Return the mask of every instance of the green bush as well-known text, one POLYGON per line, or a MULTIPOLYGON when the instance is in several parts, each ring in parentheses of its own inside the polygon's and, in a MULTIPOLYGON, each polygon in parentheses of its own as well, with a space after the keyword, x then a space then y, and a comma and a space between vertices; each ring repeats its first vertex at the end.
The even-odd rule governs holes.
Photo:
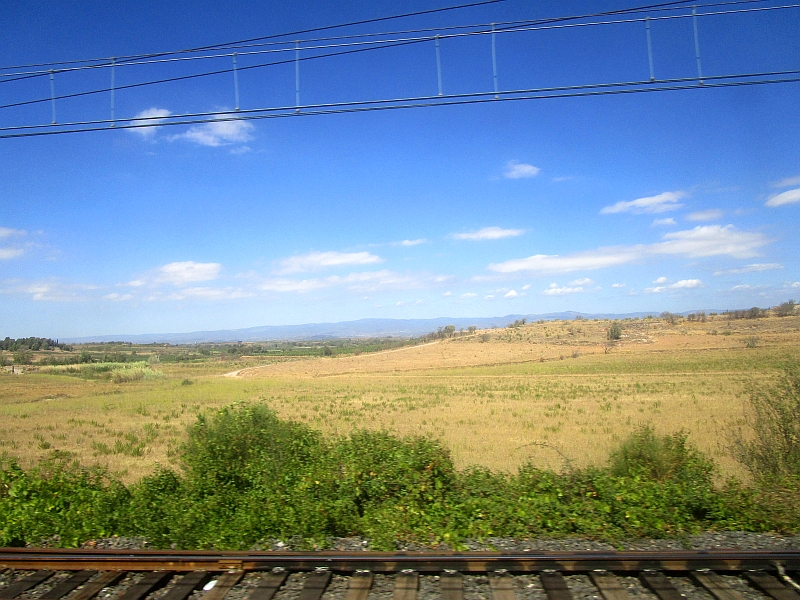
POLYGON ((513 475, 476 468, 458 473, 447 450, 436 441, 420 437, 399 438, 389 433, 358 431, 346 437, 327 440, 306 425, 280 420, 267 406, 239 404, 202 416, 190 428, 179 471, 160 468, 128 489, 99 470, 82 468, 60 453, 26 472, 11 460, 0 461, 0 545, 37 543, 56 534, 60 545, 73 546, 93 537, 113 535, 145 535, 155 547, 245 549, 269 539, 291 540, 295 546, 323 546, 331 536, 362 535, 370 538, 375 549, 393 550, 398 539, 429 544, 445 542, 457 547, 466 538, 555 536, 576 535, 609 540, 646 536, 661 537, 717 529, 797 531, 800 526, 800 478, 783 480, 781 486, 747 488, 735 482, 715 488, 713 464, 687 443, 685 432, 658 437, 650 427, 640 428, 613 453, 608 465, 558 473, 526 465, 513 475))
POLYGON ((788 478, 800 478, 800 363, 795 361, 784 364, 777 382, 773 386, 762 387, 751 382, 748 392, 748 421, 752 435, 747 435, 741 431, 736 431, 733 436, 732 445, 734 454, 751 472, 756 479, 777 480, 788 478))

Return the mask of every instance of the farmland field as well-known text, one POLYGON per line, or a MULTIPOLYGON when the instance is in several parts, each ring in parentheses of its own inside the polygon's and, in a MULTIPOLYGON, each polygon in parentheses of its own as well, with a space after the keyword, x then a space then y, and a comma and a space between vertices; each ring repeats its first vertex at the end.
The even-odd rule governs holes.
POLYGON ((129 483, 152 471, 154 464, 174 465, 186 428, 200 412, 242 401, 265 402, 281 417, 301 421, 334 436, 357 428, 384 429, 400 434, 422 434, 439 439, 451 450, 457 466, 481 465, 496 470, 512 471, 525 462, 558 469, 569 463, 578 466, 602 463, 622 438, 643 424, 651 424, 658 433, 688 430, 689 440, 717 462, 722 475, 746 476, 726 450, 729 432, 746 424, 745 402, 747 386, 774 378, 781 361, 800 358, 800 317, 731 320, 716 315, 704 321, 682 319, 673 325, 661 319, 622 321, 622 338, 612 346, 606 341, 610 321, 547 321, 453 337, 432 343, 358 355, 289 357, 239 356, 234 359, 206 358, 176 362, 152 360, 162 350, 152 345, 135 349, 149 361, 136 379, 39 365, 3 367, 0 383, 0 449, 29 465, 56 449, 73 452, 83 464, 102 464, 129 483))

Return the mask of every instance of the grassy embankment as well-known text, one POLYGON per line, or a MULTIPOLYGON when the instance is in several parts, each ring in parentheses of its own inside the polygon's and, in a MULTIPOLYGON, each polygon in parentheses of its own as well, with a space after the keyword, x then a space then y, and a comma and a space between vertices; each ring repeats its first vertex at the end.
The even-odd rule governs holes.
MULTIPOLYGON (((147 377, 130 381, 113 377, 114 369, 95 364, 40 368, 21 375, 0 374, 0 449, 19 457, 25 467, 34 464, 54 449, 74 452, 83 464, 100 464, 129 483, 150 472, 155 464, 176 465, 178 446, 198 413, 242 400, 265 402, 281 417, 302 422, 329 435, 341 435, 358 428, 385 429, 400 435, 424 435, 437 439, 451 450, 457 469, 473 465, 511 472, 527 462, 559 470, 567 460, 577 467, 603 463, 618 444, 639 426, 650 422, 659 435, 686 429, 689 441, 718 463, 721 476, 748 476, 727 450, 726 431, 742 423, 744 391, 747 381, 770 381, 783 358, 800 356, 800 317, 732 321, 718 317, 706 322, 669 324, 659 319, 623 322, 623 339, 606 353, 606 321, 546 322, 452 338, 439 343, 371 354, 330 357, 198 356, 182 362, 149 360, 147 377), (78 374, 58 373, 68 368, 83 369, 78 374), (221 375, 244 368, 235 378, 221 375), (755 347, 746 347, 757 336, 755 347)), ((188 352, 185 348, 129 348, 145 359, 154 353, 188 352)))

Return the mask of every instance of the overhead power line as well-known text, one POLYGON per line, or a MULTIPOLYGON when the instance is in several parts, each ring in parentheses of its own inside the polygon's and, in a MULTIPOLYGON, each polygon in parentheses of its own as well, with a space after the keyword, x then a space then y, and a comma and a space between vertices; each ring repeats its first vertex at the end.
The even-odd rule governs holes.
POLYGON ((135 129, 220 122, 244 121, 301 116, 313 116, 419 108, 481 104, 495 102, 584 97, 686 90, 705 90, 734 87, 800 82, 800 70, 783 71, 717 76, 704 76, 701 83, 697 77, 552 87, 504 91, 496 91, 379 100, 260 108, 234 112, 189 113, 164 117, 141 117, 118 121, 102 120, 67 123, 56 125, 42 125, 7 127, 0 128, 0 139, 29 137, 98 131, 108 131, 112 126, 116 129, 135 129))
MULTIPOLYGON (((295 53, 299 50, 324 50, 357 47, 353 49, 343 50, 310 56, 306 56, 237 67, 237 71, 251 70, 353 54, 439 40, 480 35, 489 35, 539 31, 551 29, 598 26, 661 20, 667 20, 746 13, 752 12, 800 8, 800 4, 737 9, 702 13, 641 18, 623 19, 572 24, 552 25, 531 25, 500 27, 469 32, 396 39, 373 42, 348 43, 307 48, 302 46, 281 50, 258 51, 253 54, 282 52, 289 51, 295 53), (368 43, 374 44, 364 47, 368 43)), ((0 109, 5 109, 116 91, 232 73, 233 67, 115 86, 15 102, 0 105, 0 109)), ((218 58, 232 55, 226 54, 202 58, 218 58)), ((762 0, 744 0, 748 2, 756 2, 762 0)), ((51 75, 58 71, 46 72, 51 75)))

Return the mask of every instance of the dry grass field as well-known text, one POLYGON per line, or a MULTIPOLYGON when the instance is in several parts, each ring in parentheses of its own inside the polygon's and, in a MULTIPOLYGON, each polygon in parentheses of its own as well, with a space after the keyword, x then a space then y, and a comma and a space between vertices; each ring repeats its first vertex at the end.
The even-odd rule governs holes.
POLYGON ((302 421, 329 434, 343 434, 355 428, 385 429, 401 434, 422 434, 441 439, 451 450, 458 467, 476 465, 510 471, 527 461, 553 468, 601 463, 618 442, 641 424, 651 423, 659 434, 687 429, 690 441, 717 460, 723 475, 745 476, 740 466, 728 456, 726 435, 746 421, 744 410, 747 384, 768 384, 783 359, 800 359, 800 317, 730 320, 718 315, 704 322, 683 320, 673 325, 659 319, 622 321, 622 339, 610 348, 605 340, 610 321, 550 321, 456 337, 429 344, 357 356, 274 359, 244 357, 235 361, 211 360, 153 365, 162 377, 121 383, 62 374, 46 374, 31 367, 14 376, 6 366, 0 375, 0 449, 30 464, 56 449, 74 452, 84 464, 104 464, 126 481, 134 481, 158 464, 174 465, 175 451, 198 412, 240 401, 266 401, 281 417, 302 421))

